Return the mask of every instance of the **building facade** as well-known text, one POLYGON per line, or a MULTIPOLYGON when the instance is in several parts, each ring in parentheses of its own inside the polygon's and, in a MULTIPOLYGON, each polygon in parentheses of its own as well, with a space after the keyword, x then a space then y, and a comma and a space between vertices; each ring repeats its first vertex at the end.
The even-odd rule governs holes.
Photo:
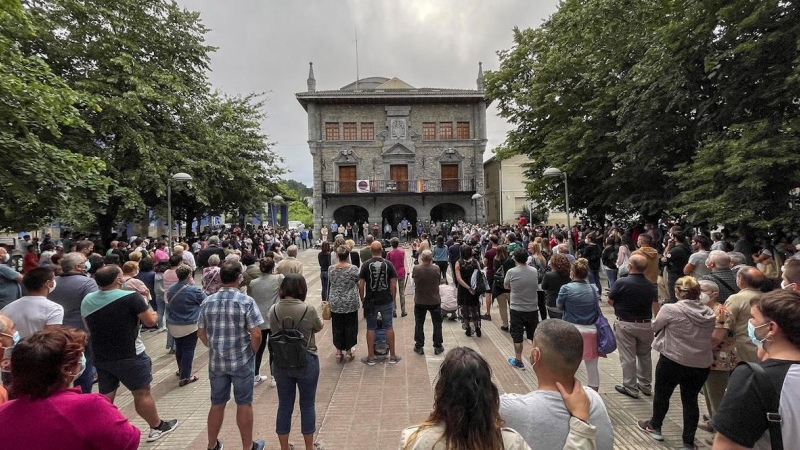
POLYGON ((517 223, 524 208, 528 206, 530 201, 527 194, 526 187, 527 178, 525 174, 527 168, 525 164, 531 161, 526 155, 515 155, 502 160, 492 157, 484 163, 485 185, 486 213, 487 221, 491 223, 499 223, 508 224, 517 223))
POLYGON ((464 220, 471 222, 485 220, 483 157, 486 147, 486 109, 488 103, 484 95, 482 70, 479 66, 476 90, 416 88, 396 78, 373 77, 359 80, 337 90, 317 91, 313 69, 310 65, 307 92, 295 94, 308 115, 308 143, 313 159, 314 183, 313 194, 314 228, 316 237, 323 224, 342 223, 379 225, 381 232, 388 222, 396 232, 397 225, 404 219, 415 225, 416 221, 464 220))

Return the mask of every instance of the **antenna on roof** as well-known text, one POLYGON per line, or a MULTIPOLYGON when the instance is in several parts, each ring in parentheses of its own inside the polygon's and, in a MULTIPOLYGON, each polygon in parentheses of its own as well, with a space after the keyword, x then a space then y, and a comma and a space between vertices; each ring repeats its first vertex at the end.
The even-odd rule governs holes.
POLYGON ((358 49, 358 45, 357 28, 355 31, 355 41, 356 63, 356 84, 355 89, 358 90, 359 88, 359 60, 358 49))

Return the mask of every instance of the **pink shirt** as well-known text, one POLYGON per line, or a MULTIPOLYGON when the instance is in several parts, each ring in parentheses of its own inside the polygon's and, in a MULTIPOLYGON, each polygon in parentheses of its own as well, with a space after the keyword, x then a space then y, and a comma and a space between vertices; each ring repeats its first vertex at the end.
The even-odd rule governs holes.
POLYGON ((404 249, 394 249, 388 252, 386 259, 390 261, 393 264, 399 280, 400 279, 404 278, 406 274, 405 267, 405 259, 406 255, 404 249))
POLYGON ((99 394, 80 394, 80 388, 72 388, 59 391, 45 399, 34 400, 24 397, 7 402, 0 406, 0 442, 3 448, 13 449, 42 450, 50 449, 69 450, 111 449, 120 450, 137 450, 141 434, 107 398, 99 394))

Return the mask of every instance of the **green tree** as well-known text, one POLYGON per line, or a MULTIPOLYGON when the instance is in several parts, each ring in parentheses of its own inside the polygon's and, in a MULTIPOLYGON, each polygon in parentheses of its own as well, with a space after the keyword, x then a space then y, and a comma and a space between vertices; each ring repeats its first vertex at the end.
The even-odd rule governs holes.
POLYGON ((96 103, 100 107, 79 107, 82 118, 91 128, 65 130, 55 142, 75 153, 100 159, 106 163, 101 175, 112 181, 104 191, 88 190, 82 193, 102 235, 107 237, 118 220, 144 215, 147 206, 142 197, 149 191, 165 193, 168 174, 187 160, 178 150, 182 121, 195 105, 193 98, 209 91, 206 76, 211 48, 203 43, 206 30, 196 13, 181 9, 176 3, 159 0, 45 0, 32 3, 29 8, 37 35, 26 43, 28 53, 46 55, 51 68, 75 91, 96 103))
POLYGON ((28 229, 43 225, 66 213, 70 206, 71 194, 76 191, 93 192, 103 191, 107 180, 99 175, 106 168, 100 159, 81 155, 53 142, 60 137, 62 128, 87 132, 91 129, 81 118, 75 104, 90 110, 97 107, 71 88, 52 71, 44 59, 37 55, 26 55, 20 44, 34 36, 29 15, 18 0, 1 0, 0 5, 0 94, 0 154, 4 163, 0 169, 0 229, 15 230, 28 229))

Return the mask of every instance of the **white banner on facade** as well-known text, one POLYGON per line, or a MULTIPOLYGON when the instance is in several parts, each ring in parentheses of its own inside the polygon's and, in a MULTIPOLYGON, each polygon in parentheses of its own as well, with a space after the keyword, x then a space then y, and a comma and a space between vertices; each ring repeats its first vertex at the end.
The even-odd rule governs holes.
POLYGON ((370 191, 370 180, 357 180, 356 188, 358 193, 369 193, 370 191))

